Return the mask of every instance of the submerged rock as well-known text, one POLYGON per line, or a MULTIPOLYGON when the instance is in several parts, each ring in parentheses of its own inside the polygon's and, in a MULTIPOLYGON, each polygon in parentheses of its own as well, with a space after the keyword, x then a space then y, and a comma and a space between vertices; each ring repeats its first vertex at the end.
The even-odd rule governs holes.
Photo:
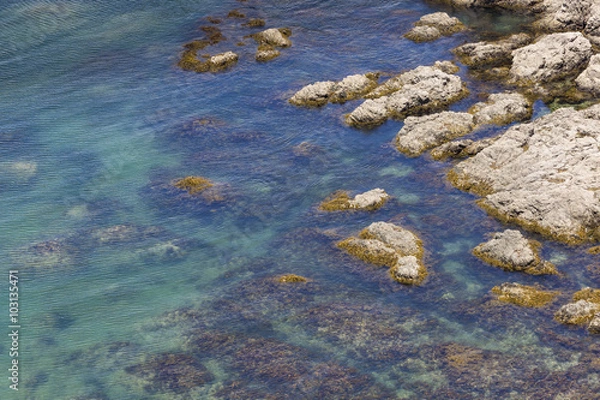
POLYGON ((46 269, 61 268, 72 266, 75 260, 76 250, 66 239, 61 238, 57 238, 34 244, 25 249, 17 251, 14 258, 16 263, 26 268, 33 268, 42 270, 46 269))
POLYGON ((575 81, 579 89, 589 92, 597 96, 600 95, 600 54, 595 54, 597 55, 592 56, 586 69, 577 77, 575 81))
POLYGON ((390 197, 383 189, 378 188, 356 195, 354 198, 350 198, 347 192, 342 191, 334 193, 323 202, 319 207, 321 210, 328 211, 355 210, 368 210, 372 211, 381 208, 387 201, 390 197))
POLYGON ((556 270, 555 266, 548 262, 542 261, 539 256, 538 251, 540 244, 535 241, 526 239, 518 230, 512 230, 508 229, 503 232, 495 233, 490 241, 481 244, 473 249, 473 254, 484 261, 492 265, 511 271, 522 271, 526 273, 534 275, 547 274, 555 274, 556 270))
POLYGON ((316 107, 324 105, 329 102, 338 103, 342 103, 360 97, 377 86, 378 74, 366 73, 368 74, 357 74, 348 76, 339 82, 329 81, 323 81, 308 85, 299 90, 290 98, 289 102, 297 106, 303 106, 316 107))
POLYGON ((367 127, 379 125, 390 117, 402 119, 410 115, 417 115, 441 109, 467 95, 468 91, 464 85, 460 77, 446 72, 450 67, 444 63, 437 64, 432 67, 420 67, 390 79, 366 95, 367 100, 345 117, 347 123, 352 126, 359 127, 365 126, 367 127))
POLYGON ((487 101, 476 104, 468 111, 474 115, 475 123, 479 125, 489 124, 504 125, 516 121, 523 121, 529 119, 532 113, 532 102, 519 93, 504 92, 490 95, 487 101))
POLYGON ((277 57, 281 54, 279 50, 275 49, 273 46, 269 45, 260 45, 257 50, 255 57, 256 60, 259 61, 263 62, 265 61, 269 61, 277 57))
POLYGON ((559 293, 552 291, 546 291, 534 286, 527 286, 516 283, 503 283, 502 285, 493 287, 491 292, 498 296, 498 300, 526 307, 541 307, 551 302, 559 293))
POLYGON ((596 313, 594 317, 588 326, 588 331, 591 333, 596 334, 600 334, 600 312, 596 313))
POLYGON ((513 51, 513 62, 510 72, 511 79, 522 85, 532 85, 556 81, 570 75, 577 74, 586 65, 592 54, 592 45, 580 32, 564 32, 544 36, 532 44, 513 51))
POLYGON ((423 252, 421 240, 413 233, 403 228, 387 222, 375 222, 366 228, 360 233, 358 238, 352 237, 338 243, 338 247, 345 250, 350 254, 368 263, 390 267, 390 272, 393 278, 402 284, 419 284, 427 275, 426 269, 422 262, 423 252))
POLYGON ((532 39, 530 35, 523 33, 519 33, 498 41, 469 43, 457 47, 453 51, 458 57, 460 62, 470 67, 477 68, 488 68, 491 66, 498 66, 512 63, 512 54, 513 50, 522 47, 531 43, 532 39))
POLYGON ((456 17, 450 17, 446 12, 435 12, 437 13, 428 14, 421 17, 420 20, 415 23, 415 27, 404 36, 408 39, 417 42, 422 42, 435 40, 443 35, 448 36, 467 29, 456 17))
POLYGON ((478 203, 485 210, 504 221, 517 223, 526 228, 568 243, 579 243, 589 240, 597 240, 600 224, 600 194, 596 191, 600 184, 600 176, 595 171, 600 170, 600 151, 596 143, 600 138, 600 106, 594 106, 588 109, 579 111, 569 108, 563 108, 533 121, 510 128, 492 144, 474 156, 457 164, 449 173, 449 178, 456 187, 485 196, 478 203))
POLYGON ((440 113, 417 117, 406 117, 403 128, 398 133, 395 140, 396 149, 401 152, 409 156, 418 156, 427 150, 440 145, 455 138, 462 136, 471 132, 475 126, 473 117, 470 113, 442 112, 440 113))
POLYGON ((180 189, 185 190, 190 194, 194 194, 199 193, 215 185, 208 179, 203 177, 195 176, 189 176, 178 180, 173 183, 173 186, 180 189))
POLYGON ((281 276, 277 278, 277 282, 282 283, 304 283, 308 281, 305 277, 293 274, 287 274, 281 276))

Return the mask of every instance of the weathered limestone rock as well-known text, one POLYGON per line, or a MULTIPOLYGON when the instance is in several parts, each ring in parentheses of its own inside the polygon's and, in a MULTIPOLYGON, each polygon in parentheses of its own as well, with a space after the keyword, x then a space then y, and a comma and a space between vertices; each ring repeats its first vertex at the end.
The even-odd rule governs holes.
POLYGON ((597 144, 600 139, 600 105, 577 111, 571 108, 563 108, 529 123, 520 124, 509 129, 492 144, 473 157, 459 163, 449 172, 449 178, 456 187, 485 196, 478 203, 485 210, 504 221, 517 223, 526 228, 568 243, 579 243, 590 240, 598 240, 600 224, 600 173, 600 151, 597 144))
POLYGON ((368 73, 366 74, 359 74, 351 75, 338 82, 328 81, 318 82, 304 87, 294 94, 290 99, 290 103, 299 106, 321 106, 331 102, 342 103, 360 97, 377 86, 377 74, 368 73))
POLYGON ((492 265, 511 271, 522 271, 529 274, 535 275, 556 273, 556 269, 553 264, 541 260, 538 254, 539 243, 535 241, 526 239, 519 231, 507 229, 503 232, 495 233, 490 241, 481 244, 474 248, 473 254, 484 261, 492 265))
POLYGON ((488 138, 476 141, 469 139, 453 141, 439 146, 434 149, 430 153, 433 159, 438 160, 444 160, 449 157, 454 158, 464 158, 476 155, 485 148, 495 142, 496 138, 488 138))
POLYGON ((446 112, 417 117, 406 117, 403 128, 397 134, 395 143, 398 150, 403 153, 409 156, 418 156, 427 150, 433 148, 453 139, 464 135, 472 131, 475 127, 473 115, 468 113, 446 112))
POLYGON ((263 62, 269 61, 280 56, 281 52, 271 45, 263 44, 259 46, 255 55, 255 59, 258 61, 263 62))
POLYGON ((281 28, 279 29, 275 28, 271 28, 264 31, 254 34, 252 37, 260 44, 270 45, 276 47, 288 47, 292 45, 291 41, 289 40, 289 36, 291 36, 291 32, 289 29, 281 28))
POLYGON ((592 56, 586 69, 577 77, 576 82, 578 88, 582 90, 590 92, 597 96, 600 95, 600 54, 592 56))
POLYGON ((491 292, 498 296, 498 300, 501 301, 527 307, 541 307, 551 302, 558 294, 558 292, 552 291, 546 291, 534 286, 527 286, 516 283, 503 283, 502 285, 493 287, 491 292))
POLYGON ((439 110, 464 97, 468 92, 461 79, 455 75, 449 74, 434 66, 435 67, 421 67, 389 80, 365 96, 370 98, 345 117, 349 125, 357 127, 368 126, 375 126, 380 124, 390 117, 402 119, 407 116, 439 110))
POLYGON ((341 191, 335 193, 326 199, 319 207, 321 210, 328 211, 355 210, 376 210, 382 207, 390 197, 383 189, 377 188, 357 195, 353 198, 350 198, 347 192, 341 191))
POLYGON ((587 287, 575 293, 573 297, 573 302, 563 306, 555 313, 555 319, 560 322, 566 324, 574 324, 578 325, 590 322, 588 329, 593 333, 597 333, 598 323, 598 315, 600 312, 600 289, 594 289, 587 287))
POLYGON ((496 66, 508 64, 512 61, 512 51, 516 49, 527 45, 531 43, 532 39, 530 35, 523 33, 519 33, 498 41, 488 42, 467 43, 456 48, 453 51, 458 57, 461 63, 476 68, 488 68, 491 66, 496 66))
POLYGON ((487 101, 476 104, 468 111, 474 115, 475 123, 479 125, 489 124, 504 125, 516 121, 523 121, 529 119, 532 113, 532 103, 522 95, 518 93, 499 93, 490 95, 487 101))
POLYGON ((377 265, 384 265, 390 267, 390 274, 397 281, 404 284, 419 284, 427 276, 427 271, 422 262, 423 252, 421 240, 414 234, 403 228, 387 222, 375 222, 361 232, 358 238, 352 237, 338 243, 338 247, 345 250, 350 254, 366 262, 377 265))
POLYGON ((435 12, 437 13, 428 14, 421 17, 420 20, 415 23, 415 27, 405 35, 405 37, 416 42, 421 42, 434 40, 438 39, 441 35, 448 36, 466 29, 466 27, 456 17, 450 17, 447 13, 441 12, 435 12))
POLYGON ((207 62, 208 70, 212 72, 217 72, 222 71, 226 69, 236 63, 240 57, 235 53, 229 51, 227 52, 218 54, 213 56, 209 58, 207 62))
POLYGON ((591 43, 579 32, 566 32, 547 35, 527 46, 513 51, 513 64, 510 71, 511 79, 517 83, 524 85, 533 85, 537 83, 545 83, 555 81, 579 72, 588 62, 592 54, 591 43))

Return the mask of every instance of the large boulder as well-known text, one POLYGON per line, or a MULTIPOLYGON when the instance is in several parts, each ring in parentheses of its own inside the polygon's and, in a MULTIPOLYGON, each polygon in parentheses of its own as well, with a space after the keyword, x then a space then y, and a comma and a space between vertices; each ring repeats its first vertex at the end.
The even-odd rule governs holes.
POLYGON ((460 62, 474 68, 488 68, 491 66, 495 66, 509 64, 512 60, 512 52, 516 49, 527 45, 531 43, 532 39, 530 35, 523 33, 518 33, 507 38, 496 41, 489 42, 485 41, 473 43, 467 43, 456 48, 452 51, 458 56, 460 62))
POLYGON ((518 223, 526 228, 568 243, 579 243, 589 240, 596 240, 600 235, 600 173, 600 150, 597 144, 600 139, 600 106, 594 106, 588 109, 579 111, 569 108, 563 108, 529 123, 520 124, 509 129, 492 144, 473 157, 459 163, 449 172, 449 178, 456 187, 484 196, 478 203, 488 212, 506 222, 518 223))
POLYGON ((600 95, 600 54, 592 56, 586 69, 577 77, 576 82, 578 88, 582 90, 590 92, 596 96, 600 95))
POLYGON ((414 70, 391 79, 364 97, 370 98, 346 116, 346 121, 349 125, 357 127, 366 127, 379 125, 391 117, 401 119, 411 115, 415 115, 440 110, 466 96, 468 92, 460 77, 443 71, 441 67, 420 67, 414 70))
POLYGON ((484 261, 492 265, 511 271, 521 271, 535 275, 556 273, 556 269, 553 264, 541 260, 538 251, 540 244, 532 240, 527 239, 517 230, 512 230, 508 229, 503 232, 495 233, 490 241, 481 244, 474 248, 473 254, 484 261))
POLYGON ((425 151, 440 145, 453 139, 464 135, 472 131, 475 127, 473 115, 468 113, 446 112, 417 117, 406 117, 403 128, 397 133, 395 144, 397 149, 401 152, 409 156, 419 156, 425 151))
POLYGON ((533 85, 537 83, 546 83, 559 80, 570 75, 579 73, 587 64, 592 54, 592 45, 580 32, 564 32, 544 36, 532 44, 513 51, 513 62, 510 72, 511 79, 518 84, 527 85, 533 85))

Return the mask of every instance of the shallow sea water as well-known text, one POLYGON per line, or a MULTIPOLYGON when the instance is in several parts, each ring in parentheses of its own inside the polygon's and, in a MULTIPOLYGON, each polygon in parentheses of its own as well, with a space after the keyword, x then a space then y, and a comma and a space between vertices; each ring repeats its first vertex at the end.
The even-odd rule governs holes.
MULTIPOLYGON (((398 72, 453 57, 449 50, 466 41, 518 30, 519 17, 488 12, 456 14, 473 30, 426 44, 414 44, 401 37, 421 15, 443 8, 412 1, 115 1, 4 1, 0 7, 0 75, 3 89, 0 107, 0 254, 3 270, 19 269, 20 319, 20 391, 9 391, 6 371, 0 389, 0 398, 31 399, 440 398, 592 398, 600 386, 599 343, 582 329, 563 327, 552 321, 552 312, 580 287, 600 285, 599 273, 585 267, 597 262, 581 248, 571 248, 530 235, 543 243, 543 256, 556 263, 563 276, 541 278, 508 273, 481 263, 469 252, 490 233, 506 228, 474 205, 475 197, 452 188, 444 176, 452 164, 435 162, 426 156, 409 160, 390 145, 402 122, 391 121, 369 132, 346 127, 342 119, 359 101, 313 109, 294 108, 285 101, 304 84, 371 71, 398 72), (405 287, 392 282, 385 269, 368 266, 336 250, 334 242, 380 220, 396 222, 421 234, 430 275, 421 287, 405 287), (224 20, 219 26, 228 40, 206 51, 237 51, 241 59, 233 69, 216 75, 181 72, 175 65, 184 43, 200 37, 210 15, 224 20), (274 61, 262 65, 254 61, 255 44, 244 36, 257 30, 239 26, 244 20, 225 17, 232 8, 266 20, 266 27, 291 27, 293 45, 274 61), (547 310, 525 310, 490 302, 489 289, 505 281, 542 285, 564 292, 547 310), (363 191, 381 186, 395 198, 378 212, 325 214, 317 210, 318 203, 335 190, 363 191), (221 184, 226 202, 206 203, 181 195, 168 187, 174 179, 199 174, 221 184), (287 272, 310 278, 307 284, 281 285, 273 279, 287 272), (300 154, 295 146, 310 142, 310 154, 300 154), (212 121, 205 126, 192 125, 198 118, 212 121)), ((482 93, 499 89, 470 79, 464 67, 460 72, 473 94, 451 108, 465 111, 482 93)), ((0 370, 8 370, 10 342, 0 340, 0 370)), ((8 321, 7 301, 0 303, 1 321, 8 321)), ((537 104, 535 116, 548 112, 543 104, 537 104)), ((490 129, 477 135, 492 135, 500 129, 490 129)))

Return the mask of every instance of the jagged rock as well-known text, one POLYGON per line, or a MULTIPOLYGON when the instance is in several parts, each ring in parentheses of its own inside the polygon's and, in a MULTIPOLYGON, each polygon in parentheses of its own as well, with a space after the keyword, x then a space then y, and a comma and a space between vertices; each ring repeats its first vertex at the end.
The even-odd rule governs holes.
POLYGON ((519 33, 504 39, 492 42, 487 42, 467 43, 456 48, 452 51, 459 57, 460 62, 471 67, 478 68, 487 68, 500 65, 509 64, 512 60, 512 51, 516 49, 527 45, 531 43, 532 39, 530 35, 523 33, 519 33))
POLYGON ((542 261, 539 256, 538 251, 540 244, 535 241, 526 239, 519 231, 509 229, 502 232, 494 234, 491 240, 481 244, 474 248, 473 254, 484 261, 492 265, 511 271, 521 271, 535 275, 556 273, 555 267, 552 263, 542 261))
POLYGON ((404 36, 411 40, 418 42, 430 41, 438 39, 441 35, 448 36, 466 29, 466 27, 456 17, 450 17, 446 12, 435 12, 437 13, 428 14, 421 17, 420 20, 415 23, 415 27, 404 36))
POLYGON ((513 64, 510 71, 511 79, 520 85, 532 85, 538 83, 544 83, 556 81, 570 75, 578 73, 586 65, 592 54, 591 43, 579 32, 564 32, 544 36, 532 44, 513 51, 513 64))
POLYGON ((377 74, 368 73, 366 74, 359 74, 351 75, 338 82, 328 81, 318 82, 305 86, 293 95, 290 99, 290 103, 299 106, 311 106, 315 107, 324 105, 328 102, 342 103, 352 99, 360 97, 377 86, 377 74))
POLYGON ((496 138, 488 138, 476 141, 469 139, 454 141, 441 145, 432 150, 431 153, 432 158, 436 160, 443 160, 449 157, 454 158, 464 158, 476 155, 482 150, 495 142, 496 138))
POLYGON ((422 262, 423 251, 421 240, 413 233, 403 228, 387 222, 375 222, 366 228, 360 233, 359 238, 352 237, 338 243, 338 247, 345 250, 350 254, 366 262, 377 265, 384 265, 390 267, 390 272, 393 278, 402 284, 418 284, 426 277, 427 271, 422 262))
POLYGON ((390 197, 383 189, 377 188, 357 195, 353 198, 350 198, 347 192, 341 191, 335 193, 324 201, 319 208, 325 211, 358 210, 376 210, 382 207, 390 197))
POLYGON ((279 29, 275 28, 271 28, 264 31, 257 33, 252 36, 259 44, 263 44, 270 45, 276 47, 288 47, 292 45, 291 41, 289 40, 289 36, 291 36, 291 30, 283 28, 279 29))
POLYGON ((552 301, 558 294, 558 292, 552 291, 546 291, 534 286, 527 286, 516 283, 503 283, 502 285, 493 287, 491 292, 498 296, 498 300, 526 307, 541 307, 552 301))
POLYGON ((406 117, 403 128, 398 132, 395 142, 397 149, 401 152, 409 156, 418 156, 427 150, 440 145, 448 141, 466 134, 472 131, 475 127, 473 115, 468 113, 446 112, 417 117, 406 117))
POLYGON ((593 93, 595 95, 600 95, 600 53, 591 57, 590 61, 586 69, 577 77, 576 82, 577 86, 579 89, 593 93))
POLYGON ((392 78, 365 96, 369 98, 356 109, 346 116, 346 121, 349 125, 357 127, 366 126, 375 126, 380 124, 390 117, 402 119, 410 115, 420 114, 441 109, 465 96, 468 92, 460 77, 444 72, 438 67, 420 67, 396 77, 392 78))
POLYGON ((475 123, 479 125, 488 124, 504 125, 516 121, 523 121, 529 119, 532 113, 532 103, 522 95, 518 93, 498 93, 490 95, 486 102, 481 102, 476 104, 468 111, 474 115, 475 123))
POLYGON ((449 173, 449 178, 456 187, 485 196, 477 203, 491 214, 506 222, 518 223, 526 228, 568 243, 579 243, 589 240, 596 240, 600 232, 600 194, 597 190, 600 185, 600 152, 596 141, 600 139, 600 105, 577 111, 571 108, 561 108, 530 123, 524 123, 510 128, 493 143, 474 156, 457 164, 449 173))

